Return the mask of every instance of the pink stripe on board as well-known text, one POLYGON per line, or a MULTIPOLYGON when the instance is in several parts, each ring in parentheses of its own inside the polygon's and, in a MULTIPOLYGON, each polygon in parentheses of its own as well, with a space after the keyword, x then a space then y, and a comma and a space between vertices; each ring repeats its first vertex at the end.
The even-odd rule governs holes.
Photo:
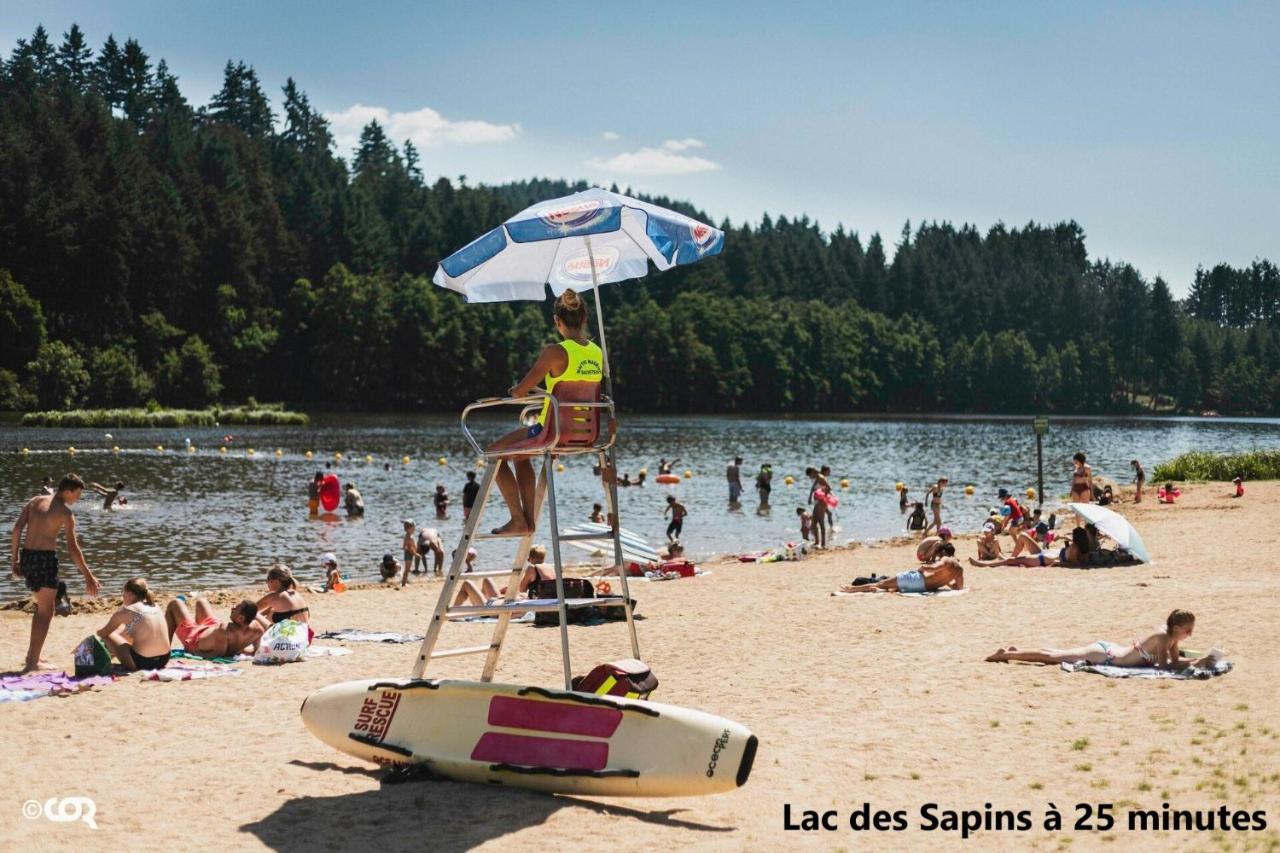
POLYGON ((602 770, 606 765, 608 756, 608 743, 536 737, 489 732, 481 736, 472 752, 471 760, 561 769, 602 770))
POLYGON ((613 708, 595 707, 576 704, 558 703, 501 696, 494 696, 491 700, 488 717, 489 725, 549 732, 576 734, 597 737, 608 738, 615 732, 622 718, 622 711, 613 708))

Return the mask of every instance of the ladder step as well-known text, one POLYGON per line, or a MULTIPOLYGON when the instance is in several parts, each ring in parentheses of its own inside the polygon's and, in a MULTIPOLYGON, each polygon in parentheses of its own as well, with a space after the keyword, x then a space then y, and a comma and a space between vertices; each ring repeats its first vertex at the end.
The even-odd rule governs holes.
MULTIPOLYGON (((446 614, 448 618, 483 615, 499 615, 505 612, 553 612, 558 611, 557 599, 536 599, 534 600, 520 600, 489 605, 476 605, 460 606, 449 608, 446 614)), ((566 610, 580 609, 593 606, 626 606, 625 598, 612 597, 565 599, 566 610)))
POLYGON ((481 645, 483 646, 463 647, 438 651, 433 651, 430 656, 432 659, 452 657, 473 654, 486 653, 490 651, 492 645, 481 645))
POLYGON ((475 541, 514 538, 523 538, 527 536, 533 535, 533 532, 513 532, 505 533, 477 532, 472 535, 471 540, 475 541))

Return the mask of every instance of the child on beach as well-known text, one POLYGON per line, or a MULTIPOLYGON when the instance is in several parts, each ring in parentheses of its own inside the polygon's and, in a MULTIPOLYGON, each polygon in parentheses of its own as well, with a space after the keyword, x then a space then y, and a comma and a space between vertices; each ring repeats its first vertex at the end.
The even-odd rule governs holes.
POLYGON ((321 555, 320 562, 326 576, 326 580, 321 592, 346 592, 346 587, 345 579, 340 571, 337 556, 331 552, 327 552, 321 555))
POLYGON ((433 498, 436 516, 437 519, 445 519, 447 516, 447 510, 449 502, 449 498, 444 484, 437 484, 433 498))
POLYGON ((935 529, 942 527, 941 513, 943 493, 949 481, 947 477, 940 477, 935 484, 926 492, 925 499, 929 504, 932 514, 932 520, 923 528, 926 534, 930 528, 935 529))
POLYGON ((915 502, 913 511, 908 518, 907 527, 908 531, 922 531, 922 536, 927 525, 927 521, 923 502, 915 502))
POLYGON ((1179 644, 1192 635, 1195 623, 1194 614, 1183 610, 1175 610, 1167 617, 1165 631, 1155 633, 1140 641, 1135 639, 1132 643, 1114 643, 1100 640, 1085 646, 1063 650, 1046 648, 1033 651, 1020 651, 1015 647, 1002 648, 985 659, 989 662, 1021 661, 1051 665, 1086 661, 1095 664, 1125 667, 1154 667, 1164 669, 1180 669, 1212 662, 1210 656, 1190 660, 1180 659, 1179 644))
POLYGON ((666 533, 669 542, 678 540, 682 533, 684 519, 688 512, 684 505, 677 501, 673 494, 666 497, 667 506, 664 512, 664 519, 670 513, 672 519, 667 528, 666 533))
POLYGON ((809 541, 812 531, 812 514, 807 511, 805 507, 801 506, 796 508, 796 513, 799 519, 800 525, 800 534, 803 541, 809 541))
POLYGON ((592 509, 590 516, 590 521, 593 523, 599 524, 604 522, 603 509, 602 505, 598 503, 594 503, 592 509))
POLYGON ((1133 459, 1130 464, 1135 473, 1135 497, 1134 502, 1139 503, 1142 501, 1143 489, 1145 482, 1145 471, 1143 467, 1137 459, 1133 459))
MULTIPOLYGON (((124 486, 124 482, 118 481, 114 485, 114 489, 109 489, 95 482, 88 483, 88 488, 100 495, 104 497, 103 510, 111 510, 120 492, 124 486)), ((122 505, 125 502, 121 500, 122 505)))
POLYGON ((39 657, 54 613, 56 591, 59 583, 58 576, 57 538, 60 532, 65 531, 68 551, 84 578, 87 592, 95 598, 99 590, 99 583, 85 561, 76 536, 75 518, 70 508, 80 498, 85 484, 76 474, 68 474, 61 480, 52 496, 38 496, 30 499, 23 507, 12 529, 11 544, 11 570, 14 577, 24 579, 35 603, 30 639, 23 672, 53 668, 39 657))
POLYGON ((365 512, 365 508, 362 496, 353 483, 348 482, 345 486, 345 494, 344 499, 345 507, 348 517, 362 517, 365 512))
POLYGON ((899 505, 900 511, 905 511, 908 505, 908 490, 905 484, 904 484, 899 493, 899 505))
POLYGON ((308 483, 308 505, 309 515, 314 516, 318 515, 319 511, 319 500, 321 487, 324 476, 321 471, 316 471, 312 481, 308 483))
POLYGON ((476 474, 473 470, 466 473, 466 482, 463 487, 462 491, 463 517, 464 521, 468 519, 476 500, 479 490, 479 485, 476 479, 476 474))
POLYGON ((1235 490, 1234 497, 1239 498, 1244 497, 1244 488, 1243 483, 1244 481, 1242 476, 1237 476, 1232 481, 1235 486, 1235 490))
POLYGON ((414 559, 418 554, 415 538, 416 523, 410 518, 403 521, 404 536, 402 542, 404 577, 401 586, 407 584, 408 574, 414 566, 414 559))
POLYGON ((401 566, 400 562, 395 560, 393 554, 388 552, 383 555, 379 568, 379 574, 384 582, 394 582, 396 576, 400 574, 401 570, 401 566))

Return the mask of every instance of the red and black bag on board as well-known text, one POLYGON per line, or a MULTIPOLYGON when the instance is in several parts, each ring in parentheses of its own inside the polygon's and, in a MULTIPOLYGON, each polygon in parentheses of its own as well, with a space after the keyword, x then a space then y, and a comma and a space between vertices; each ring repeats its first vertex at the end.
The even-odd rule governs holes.
POLYGON ((624 659, 596 666, 585 675, 574 678, 572 682, 573 690, 581 692, 616 696, 633 699, 646 699, 659 684, 648 665, 634 659, 624 659))

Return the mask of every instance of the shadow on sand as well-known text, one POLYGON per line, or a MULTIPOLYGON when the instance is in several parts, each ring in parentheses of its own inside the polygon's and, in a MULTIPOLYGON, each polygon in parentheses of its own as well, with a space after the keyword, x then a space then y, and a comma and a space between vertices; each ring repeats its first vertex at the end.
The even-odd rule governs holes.
POLYGON ((677 817, 681 808, 649 811, 588 800, 501 787, 489 787, 424 777, 392 785, 382 771, 322 762, 292 762, 298 765, 322 771, 377 776, 384 783, 376 790, 329 797, 306 797, 289 800, 261 820, 240 826, 241 831, 251 833, 269 848, 282 851, 329 849, 429 849, 435 851, 465 851, 489 840, 544 823, 553 813, 566 808, 579 808, 616 819, 620 818, 703 833, 730 833, 735 827, 709 825, 677 817))

